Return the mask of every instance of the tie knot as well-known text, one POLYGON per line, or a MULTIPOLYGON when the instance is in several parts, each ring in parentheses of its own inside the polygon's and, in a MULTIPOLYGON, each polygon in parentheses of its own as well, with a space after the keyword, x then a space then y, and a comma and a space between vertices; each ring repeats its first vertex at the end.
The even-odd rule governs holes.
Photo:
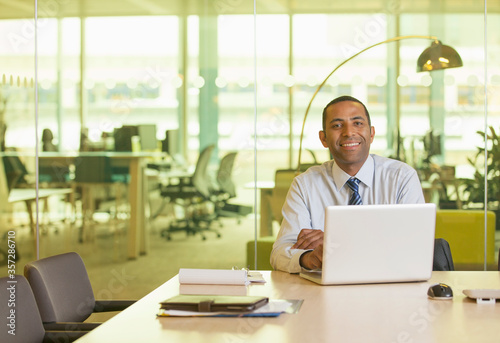
POLYGON ((348 187, 354 192, 358 192, 358 188, 360 181, 359 179, 355 178, 350 178, 347 182, 348 187))

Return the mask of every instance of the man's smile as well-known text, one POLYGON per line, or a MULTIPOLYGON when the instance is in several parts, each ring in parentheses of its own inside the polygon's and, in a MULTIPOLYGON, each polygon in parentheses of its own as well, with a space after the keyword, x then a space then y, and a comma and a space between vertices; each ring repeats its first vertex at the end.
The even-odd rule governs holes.
POLYGON ((350 143, 346 143, 340 144, 340 146, 345 147, 349 147, 356 146, 360 145, 360 142, 352 142, 350 143))

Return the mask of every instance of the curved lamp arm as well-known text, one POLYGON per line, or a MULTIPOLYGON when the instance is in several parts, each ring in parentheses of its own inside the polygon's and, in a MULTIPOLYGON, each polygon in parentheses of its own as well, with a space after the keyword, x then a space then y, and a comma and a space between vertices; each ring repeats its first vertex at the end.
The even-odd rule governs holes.
POLYGON ((331 76, 336 71, 346 63, 359 55, 364 52, 376 46, 391 42, 414 38, 425 39, 433 40, 437 42, 438 38, 434 36, 414 35, 409 35, 405 36, 400 36, 392 38, 379 42, 368 47, 358 52, 345 60, 341 63, 334 69, 330 73, 317 88, 312 97, 306 109, 302 125, 299 148, 298 163, 297 172, 299 172, 301 163, 302 145, 306 119, 311 106, 313 101, 320 90, 331 76))

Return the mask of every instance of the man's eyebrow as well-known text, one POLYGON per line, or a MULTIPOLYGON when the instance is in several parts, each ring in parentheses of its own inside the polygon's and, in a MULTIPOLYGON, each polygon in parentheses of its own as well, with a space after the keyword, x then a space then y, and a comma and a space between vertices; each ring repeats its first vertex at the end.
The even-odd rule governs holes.
POLYGON ((348 119, 353 120, 361 120, 366 121, 366 118, 362 116, 356 116, 348 119))
POLYGON ((343 121, 345 120, 342 118, 333 118, 330 122, 330 123, 334 122, 343 121))
MULTIPOLYGON (((366 121, 366 118, 362 116, 355 116, 347 119, 350 121, 352 121, 359 120, 366 121)), ((342 122, 346 120, 342 118, 341 118, 334 118, 328 123, 338 122, 342 122)))

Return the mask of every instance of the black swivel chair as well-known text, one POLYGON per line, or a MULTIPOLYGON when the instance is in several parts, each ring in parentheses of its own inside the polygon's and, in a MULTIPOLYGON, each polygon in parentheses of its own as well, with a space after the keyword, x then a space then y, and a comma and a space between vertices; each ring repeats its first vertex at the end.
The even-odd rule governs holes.
POLYGON ((454 271, 454 265, 451 252, 451 249, 448 242, 442 238, 436 238, 434 246, 433 269, 435 271, 454 271))
POLYGON ((164 200, 174 204, 182 206, 184 212, 183 217, 174 221, 165 229, 161 231, 161 236, 171 239, 171 233, 179 231, 184 231, 188 235, 200 234, 204 241, 206 238, 203 232, 210 231, 215 232, 217 237, 221 236, 219 232, 211 227, 214 218, 214 214, 207 210, 207 206, 211 201, 211 182, 207 171, 210 159, 215 146, 211 145, 203 149, 198 158, 194 173, 190 176, 186 177, 174 177, 169 180, 169 184, 160 188, 160 193, 164 200))
POLYGON ((92 288, 84 263, 80 256, 74 251, 37 260, 26 264, 24 270, 24 274, 32 288, 44 327, 53 330, 64 330, 68 327, 89 331, 101 323, 83 323, 93 312, 121 311, 135 302, 134 300, 96 300, 92 288))
POLYGON ((29 173, 26 168, 24 164, 17 155, 13 154, 11 155, 7 155, 2 157, 7 181, 8 190, 18 187, 24 187, 22 188, 30 187, 34 187, 34 184, 27 180, 29 173))
POLYGON ((22 275, 12 275, 14 278, 6 277, 0 278, 0 298, 3 303, 0 307, 0 314, 6 324, 2 329, 0 333, 0 342, 25 343, 62 342, 73 342, 89 331, 72 331, 70 326, 66 326, 67 330, 61 330, 55 331, 44 328, 40 314, 31 288, 26 278, 22 275), (9 305, 9 299, 13 299, 14 307, 9 305), (10 318, 14 322, 10 326, 10 318), (15 309, 14 315, 10 312, 15 309))

